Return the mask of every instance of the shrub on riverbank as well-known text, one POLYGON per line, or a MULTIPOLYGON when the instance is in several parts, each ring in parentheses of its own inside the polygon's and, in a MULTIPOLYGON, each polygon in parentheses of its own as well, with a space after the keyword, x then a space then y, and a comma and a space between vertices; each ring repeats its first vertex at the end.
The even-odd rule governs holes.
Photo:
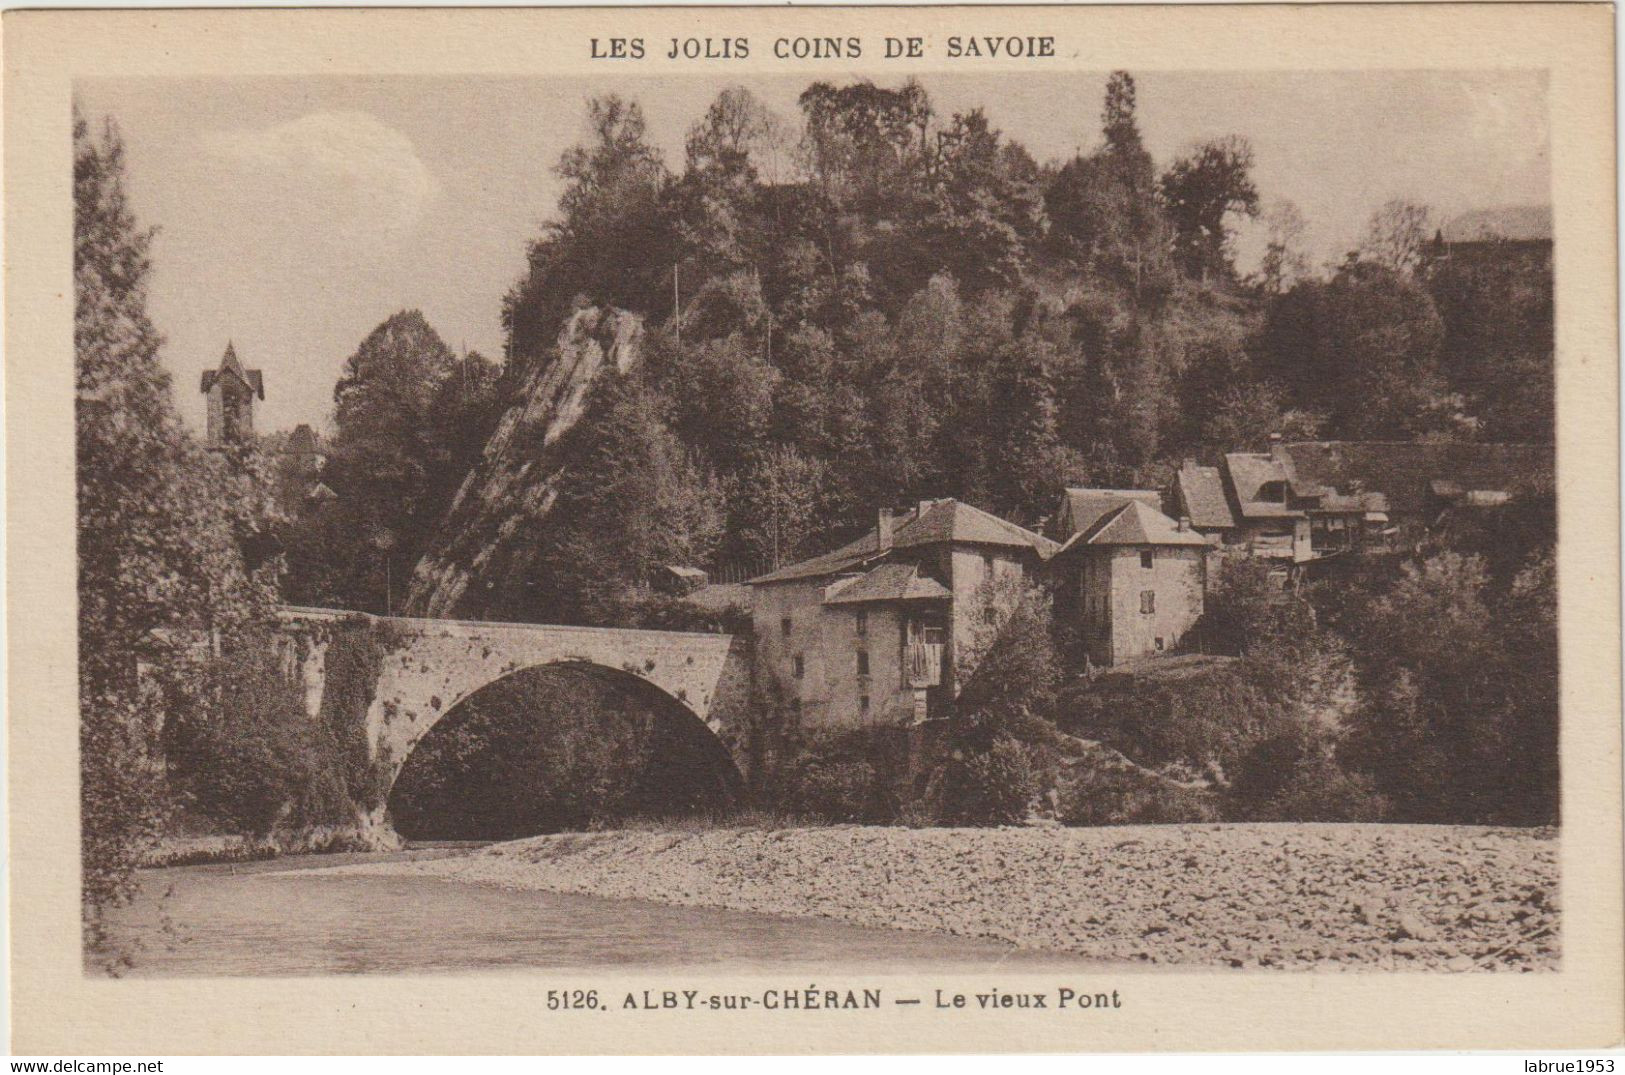
POLYGON ((1018 824, 1027 818, 1038 790, 1038 780, 1029 748, 1011 737, 999 737, 983 750, 970 746, 958 749, 944 768, 935 817, 943 824, 958 826, 990 826, 1018 824))
POLYGON ((390 774, 389 758, 373 756, 366 723, 383 659, 396 643, 389 627, 359 616, 326 628, 325 687, 321 710, 314 717, 306 712, 303 684, 283 669, 280 648, 288 642, 267 630, 250 633, 232 645, 206 669, 210 705, 176 710, 163 735, 167 783, 190 828, 245 837, 288 847, 304 847, 316 831, 344 830, 350 843, 357 842, 365 816, 382 805, 390 774))
POLYGON ((769 792, 779 813, 816 822, 886 824, 897 820, 907 794, 904 786, 910 749, 907 730, 879 728, 815 732, 798 734, 788 765, 769 792))
POLYGON ((272 656, 257 646, 227 660, 216 661, 210 673, 218 706, 178 712, 165 726, 164 747, 170 785, 191 810, 223 831, 264 838, 284 819, 314 822, 331 819, 342 800, 342 789, 318 744, 325 738, 304 711, 302 690, 281 674, 272 656), (295 813, 315 815, 289 818, 295 813))

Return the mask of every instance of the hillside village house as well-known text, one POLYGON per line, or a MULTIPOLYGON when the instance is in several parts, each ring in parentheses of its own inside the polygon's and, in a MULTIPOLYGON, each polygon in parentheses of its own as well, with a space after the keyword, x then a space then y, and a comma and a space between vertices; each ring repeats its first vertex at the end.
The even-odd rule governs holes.
POLYGON ((1193 530, 1188 519, 1175 521, 1138 498, 1124 500, 1075 533, 1052 559, 1048 568, 1054 583, 1055 614, 1060 621, 1078 624, 1089 662, 1098 665, 1111 665, 1173 651, 1201 617, 1204 610, 1209 542, 1193 530))
POLYGON ((1268 453, 1226 453, 1217 467, 1186 462, 1176 474, 1169 498, 1171 508, 1225 552, 1279 562, 1285 576, 1310 563, 1346 553, 1386 551, 1410 546, 1447 512, 1498 506, 1520 496, 1551 489, 1554 461, 1552 446, 1473 443, 1311 441, 1285 443, 1273 437, 1268 453))
POLYGON ((954 499, 922 501, 914 510, 898 515, 882 509, 874 528, 841 548, 750 580, 757 667, 799 711, 804 726, 910 723, 945 714, 968 673, 964 660, 981 626, 989 580, 1035 577, 1059 546, 1049 539, 954 499))
POLYGON ((1434 529, 1449 513, 1494 508, 1521 497, 1552 493, 1555 481, 1555 451, 1551 444, 1531 444, 1319 441, 1282 444, 1278 452, 1295 480, 1352 495, 1382 498, 1381 525, 1390 543, 1410 544, 1425 530, 1434 529))

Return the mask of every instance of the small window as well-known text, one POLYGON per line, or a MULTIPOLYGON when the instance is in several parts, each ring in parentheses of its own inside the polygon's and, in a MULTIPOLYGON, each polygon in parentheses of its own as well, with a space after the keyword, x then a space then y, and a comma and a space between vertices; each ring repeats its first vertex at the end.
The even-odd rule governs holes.
POLYGON ((859 705, 860 713, 867 715, 870 709, 870 698, 867 694, 859 697, 859 705))
POLYGON ((804 655, 797 653, 793 659, 794 676, 798 679, 804 677, 805 666, 804 655))
POLYGON ((1141 614, 1151 614, 1155 612, 1155 592, 1151 590, 1146 590, 1141 592, 1140 598, 1141 614))
POLYGON ((781 620, 781 632, 783 637, 788 638, 792 633, 793 622, 791 617, 783 617, 781 620))
POLYGON ((1142 568, 1149 569, 1153 568, 1154 556, 1154 550, 1147 549, 1140 552, 1140 560, 1142 568))
POLYGON ((866 610, 859 610, 856 614, 856 633, 858 637, 866 637, 867 633, 867 614, 866 610))
POLYGON ((867 650, 859 650, 856 655, 857 659, 857 674, 861 676, 868 676, 870 671, 869 662, 869 655, 867 650))

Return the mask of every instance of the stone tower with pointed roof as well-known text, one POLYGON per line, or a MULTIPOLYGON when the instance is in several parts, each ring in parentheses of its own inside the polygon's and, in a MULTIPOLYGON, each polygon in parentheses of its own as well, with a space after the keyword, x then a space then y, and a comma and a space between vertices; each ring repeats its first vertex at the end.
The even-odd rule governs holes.
POLYGON ((246 370, 239 360, 230 341, 217 369, 202 372, 200 391, 207 396, 207 443, 214 448, 229 442, 245 441, 253 437, 253 406, 255 399, 264 399, 262 370, 246 370))

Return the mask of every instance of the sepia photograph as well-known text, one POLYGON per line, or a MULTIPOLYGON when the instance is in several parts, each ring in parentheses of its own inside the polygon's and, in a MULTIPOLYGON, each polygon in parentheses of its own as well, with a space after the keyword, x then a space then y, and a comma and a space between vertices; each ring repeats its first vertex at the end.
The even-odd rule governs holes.
POLYGON ((1551 220, 1544 74, 1518 71, 1226 75, 1119 71, 1056 76, 616 81, 389 79, 84 81, 75 97, 74 176, 85 959, 87 973, 279 975, 714 961, 769 965, 847 949, 883 966, 1043 961, 1230 968, 1549 971, 1561 963, 1551 220))
POLYGON ((9 917, 24 1051, 42 1053, 773 1053, 1470 1048, 1618 1043, 1621 1027, 1618 405, 1610 42, 1594 7, 1505 5, 1369 7, 687 10, 16 13, 6 19, 9 917))

